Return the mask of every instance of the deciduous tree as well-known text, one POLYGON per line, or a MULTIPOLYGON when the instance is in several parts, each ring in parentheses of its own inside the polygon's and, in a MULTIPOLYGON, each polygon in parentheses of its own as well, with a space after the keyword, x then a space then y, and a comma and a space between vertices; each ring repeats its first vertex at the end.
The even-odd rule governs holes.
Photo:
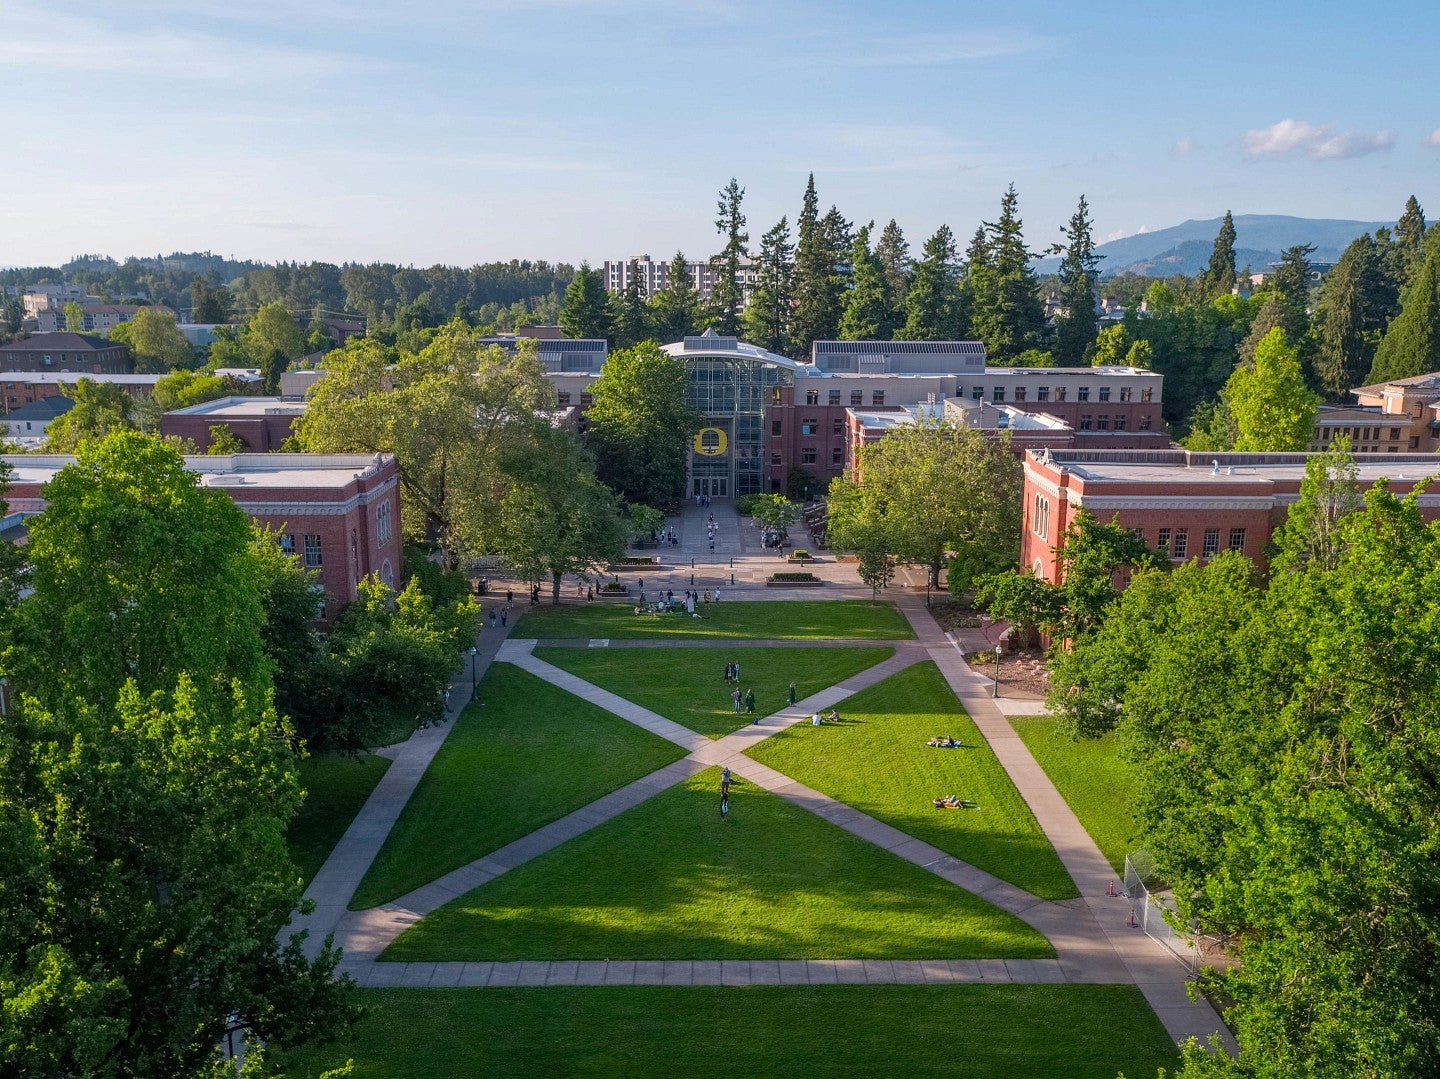
POLYGON ((1296 349, 1287 344, 1284 331, 1277 326, 1258 345, 1253 368, 1238 367, 1227 383, 1223 396, 1236 422, 1237 436, 1234 449, 1241 451, 1302 451, 1309 442, 1320 400, 1305 384, 1296 349))
POLYGON ((52 453, 73 453, 83 440, 102 438, 112 433, 135 430, 134 398, 116 383, 98 382, 81 376, 70 392, 75 404, 70 411, 54 419, 47 428, 46 451, 52 453))

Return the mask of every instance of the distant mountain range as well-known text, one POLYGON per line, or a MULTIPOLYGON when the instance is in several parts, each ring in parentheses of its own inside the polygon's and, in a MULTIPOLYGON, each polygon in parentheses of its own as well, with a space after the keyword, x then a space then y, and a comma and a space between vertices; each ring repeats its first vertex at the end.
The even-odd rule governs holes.
MULTIPOLYGON (((1348 244, 1361 235, 1381 227, 1393 227, 1394 222, 1370 222, 1253 214, 1235 216, 1237 271, 1248 265, 1257 272, 1279 259, 1285 249, 1300 244, 1313 244, 1312 261, 1334 263, 1348 244)), ((1122 238, 1097 246, 1097 253, 1106 256, 1101 265, 1102 276, 1128 272, 1162 277, 1177 273, 1193 275, 1206 267, 1223 218, 1189 220, 1172 227, 1122 238)), ((1058 256, 1036 261, 1037 273, 1054 273, 1060 265, 1058 256)))

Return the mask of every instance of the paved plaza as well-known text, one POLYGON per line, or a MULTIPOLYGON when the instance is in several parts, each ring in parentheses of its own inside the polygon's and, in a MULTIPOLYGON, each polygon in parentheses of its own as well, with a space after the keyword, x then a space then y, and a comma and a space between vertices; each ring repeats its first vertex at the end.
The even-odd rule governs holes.
MULTIPOLYGON (((424 988, 583 985, 739 985, 981 983, 1133 984, 1140 989, 1174 1040, 1219 1034, 1233 1050, 1233 1043, 1209 1004, 1188 1000, 1185 967, 1160 945, 1128 925, 1129 901, 1107 894, 1114 870, 989 695, 992 682, 968 668, 960 645, 934 622, 921 595, 903 591, 895 600, 916 634, 915 639, 884 642, 812 642, 816 648, 881 643, 895 649, 891 658, 722 738, 712 740, 536 657, 536 641, 513 636, 515 630, 481 630, 473 663, 476 682, 493 661, 507 662, 684 749, 686 756, 380 907, 350 912, 347 904, 454 723, 420 731, 392 752, 394 762, 306 892, 316 909, 295 924, 309 930, 312 950, 330 932, 345 954, 340 968, 362 986, 424 988), (698 774, 718 766, 1014 915, 1045 936, 1055 950, 1054 959, 924 960, 825 959, 483 962, 385 962, 379 956, 401 933, 441 907, 698 774), (1080 898, 1048 902, 745 756, 748 748, 911 666, 932 660, 985 738, 1080 891, 1080 898)), ((849 565, 823 560, 812 568, 828 582, 820 589, 769 589, 762 583, 781 561, 759 547, 758 531, 728 505, 697 509, 691 504, 678 522, 681 545, 661 552, 666 566, 647 572, 655 586, 683 590, 721 585, 727 600, 841 599, 870 598, 849 565), (712 515, 717 526, 716 552, 709 552, 708 525, 712 515)), ((652 648, 763 647, 774 641, 656 640, 582 643, 622 649, 652 648)), ((473 671, 467 667, 457 679, 449 713, 452 721, 470 701, 473 671)), ((583 642, 545 641, 546 646, 583 642)))

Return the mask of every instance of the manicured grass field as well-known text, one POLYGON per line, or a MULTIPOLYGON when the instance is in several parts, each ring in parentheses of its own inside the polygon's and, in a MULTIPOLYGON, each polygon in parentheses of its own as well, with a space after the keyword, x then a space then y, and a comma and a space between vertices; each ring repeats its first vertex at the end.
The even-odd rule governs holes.
POLYGON ((298 768, 301 783, 307 792, 303 806, 291 823, 287 837, 291 852, 307 884, 315 875, 390 765, 389 759, 367 753, 355 757, 327 754, 312 756, 300 762, 298 768))
POLYGON ((844 723, 838 726, 794 726, 755 746, 749 755, 779 771, 1045 899, 1064 899, 1079 894, 1020 795, 933 663, 926 662, 912 666, 839 704, 844 723), (932 799, 951 794, 978 803, 979 809, 941 810, 933 808, 932 799), (952 735, 964 743, 961 749, 927 748, 928 738, 952 735))
POLYGON ((884 640, 912 639, 914 634, 903 614, 891 604, 856 600, 814 601, 723 601, 718 604, 703 604, 697 609, 698 619, 685 615, 635 615, 633 604, 609 601, 526 608, 512 637, 550 639, 631 639, 669 637, 744 639, 851 639, 884 640))
POLYGON ((325 1069, 353 1057, 355 1079, 448 1079, 473 1076, 672 1077, 945 1077, 952 1079, 1112 1079, 1122 1071, 1133 1079, 1146 1079, 1176 1065, 1178 1054, 1137 989, 1129 985, 964 985, 933 986, 880 985, 713 987, 631 987, 361 991, 360 1000, 370 1007, 354 1037, 344 1044, 281 1055, 287 1076, 313 1079, 325 1069))
POLYGON ((1122 872, 1126 856, 1138 847, 1139 827, 1131 808, 1129 794, 1134 782, 1131 766, 1119 756, 1116 736, 1112 733, 1102 738, 1074 740, 1061 727, 1059 720, 1051 717, 1012 717, 1010 722, 1117 872, 1122 872))
POLYGON ((403 933, 383 955, 384 960, 922 958, 1047 957, 1054 951, 1043 937, 1013 916, 767 792, 740 782, 732 790, 729 819, 719 815, 719 771, 712 768, 454 901, 403 933))
POLYGON ((473 703, 465 710, 426 773, 351 901, 352 910, 387 902, 476 859, 684 755, 678 747, 506 663, 492 664, 473 703))
POLYGON ((724 667, 731 662, 740 663, 741 690, 755 690, 757 716, 766 716, 786 706, 789 683, 795 681, 798 700, 891 658, 893 648, 847 647, 830 648, 672 649, 537 648, 535 656, 709 737, 720 738, 749 723, 755 717, 735 714, 731 694, 735 684, 724 680, 724 667))

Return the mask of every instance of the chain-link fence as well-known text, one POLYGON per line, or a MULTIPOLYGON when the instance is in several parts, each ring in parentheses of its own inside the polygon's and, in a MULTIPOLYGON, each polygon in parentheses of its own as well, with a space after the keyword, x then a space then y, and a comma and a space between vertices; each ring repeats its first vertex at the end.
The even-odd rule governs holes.
POLYGON ((1175 906, 1173 898, 1166 891, 1152 892, 1149 886, 1155 876, 1155 864, 1148 852, 1141 850, 1127 856, 1124 868, 1124 894, 1131 901, 1133 921, 1150 937, 1163 945, 1194 973, 1197 969, 1197 952, 1193 940, 1193 925, 1190 933, 1181 933, 1171 923, 1175 906))

